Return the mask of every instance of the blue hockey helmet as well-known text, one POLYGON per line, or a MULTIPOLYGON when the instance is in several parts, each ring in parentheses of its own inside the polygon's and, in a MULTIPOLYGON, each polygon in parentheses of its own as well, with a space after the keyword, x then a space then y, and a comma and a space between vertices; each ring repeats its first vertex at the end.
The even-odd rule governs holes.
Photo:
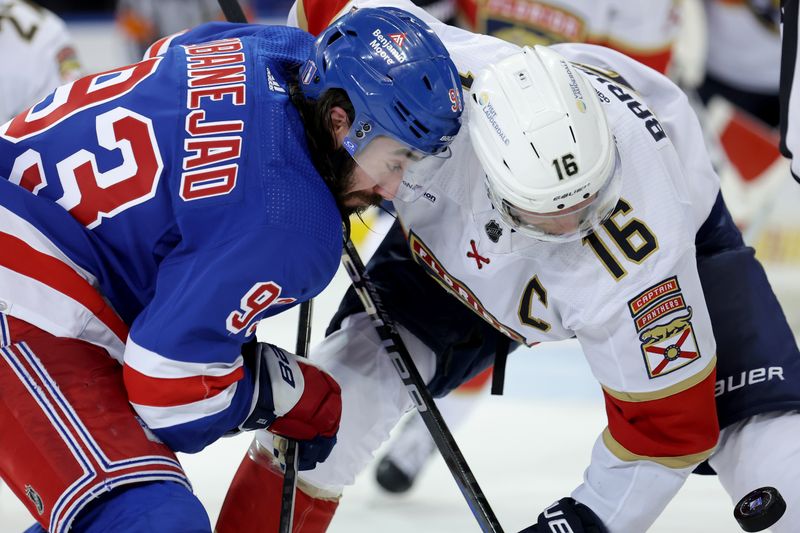
POLYGON ((404 161, 389 162, 385 156, 405 151, 407 161, 416 162, 428 155, 442 156, 447 154, 449 145, 461 126, 462 96, 459 75, 443 44, 428 25, 410 13, 398 8, 358 8, 339 18, 317 37, 311 56, 302 69, 300 75, 304 95, 317 100, 327 89, 338 88, 344 90, 354 107, 355 117, 343 146, 362 168, 368 172, 378 184, 392 191, 400 199, 412 199, 424 191, 426 185, 404 178, 401 188, 390 184, 399 180, 386 175, 388 167, 407 175, 412 175, 404 161))

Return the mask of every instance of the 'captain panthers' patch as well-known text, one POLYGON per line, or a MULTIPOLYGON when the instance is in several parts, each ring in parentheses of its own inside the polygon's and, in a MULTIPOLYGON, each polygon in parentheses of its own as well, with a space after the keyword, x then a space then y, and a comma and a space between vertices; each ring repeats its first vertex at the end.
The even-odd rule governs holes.
POLYGON ((692 308, 685 303, 677 278, 671 277, 649 288, 630 300, 628 304, 639 338, 642 343, 641 347, 648 376, 652 379, 665 375, 685 366, 701 357, 691 323, 692 308))

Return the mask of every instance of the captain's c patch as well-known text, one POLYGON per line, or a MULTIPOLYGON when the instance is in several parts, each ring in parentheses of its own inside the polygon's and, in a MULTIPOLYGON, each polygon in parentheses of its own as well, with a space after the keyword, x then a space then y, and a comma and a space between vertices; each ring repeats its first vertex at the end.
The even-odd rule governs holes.
POLYGON ((681 368, 701 357, 691 323, 692 308, 686 305, 676 276, 671 277, 649 288, 629 301, 629 309, 641 342, 641 348, 648 376, 652 379, 665 375, 681 368))

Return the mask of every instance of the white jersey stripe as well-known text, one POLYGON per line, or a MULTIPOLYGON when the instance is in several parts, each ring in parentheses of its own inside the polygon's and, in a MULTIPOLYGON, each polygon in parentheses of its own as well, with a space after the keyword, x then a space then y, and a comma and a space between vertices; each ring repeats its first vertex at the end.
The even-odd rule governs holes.
POLYGON ((230 406, 237 389, 238 381, 214 396, 199 401, 181 405, 164 407, 154 407, 130 402, 142 420, 152 429, 158 429, 187 423, 223 412, 230 406))
POLYGON ((167 358, 157 353, 142 347, 129 337, 126 344, 124 361, 126 365, 140 373, 150 377, 168 379, 173 379, 202 376, 224 377, 234 372, 243 366, 244 361, 241 355, 231 363, 197 363, 181 361, 167 358))

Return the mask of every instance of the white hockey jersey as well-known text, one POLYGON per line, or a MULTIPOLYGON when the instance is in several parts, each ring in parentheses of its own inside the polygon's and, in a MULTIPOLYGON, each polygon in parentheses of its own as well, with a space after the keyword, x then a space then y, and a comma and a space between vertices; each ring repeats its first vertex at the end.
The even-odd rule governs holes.
MULTIPOLYGON (((605 396, 609 425, 598 439, 584 482, 572 495, 595 511, 613 532, 636 533, 647 529, 678 490, 694 466, 709 455, 716 444, 717 426, 714 396, 715 343, 696 266, 694 242, 696 232, 708 216, 720 186, 706 154, 701 130, 684 94, 666 78, 619 53, 593 45, 573 44, 555 47, 571 61, 592 66, 581 67, 604 104, 620 155, 622 171, 622 198, 610 220, 583 242, 560 244, 537 241, 513 232, 492 208, 485 190, 483 173, 464 126, 451 147, 453 155, 436 172, 435 185, 415 203, 395 203, 414 257, 451 293, 509 337, 526 344, 577 337, 605 396)), ((440 36, 468 87, 471 74, 519 49, 504 41, 443 25, 406 1, 367 0, 348 3, 363 6, 394 5, 421 16, 440 36)), ((301 25, 309 13, 299 12, 301 25)))
POLYGON ((707 37, 707 46, 706 71, 716 78, 740 90, 768 94, 777 94, 779 85, 781 38, 779 24, 779 9, 777 0, 705 0, 705 6, 707 37))
POLYGON ((715 444, 713 392, 715 344, 695 261, 694 235, 710 212, 719 184, 703 151, 699 128, 678 89, 618 54, 588 45, 563 45, 556 47, 571 60, 625 71, 624 80, 662 98, 649 98, 654 110, 633 90, 587 68, 588 76, 605 106, 620 155, 622 170, 622 198, 610 220, 584 241, 565 244, 540 242, 516 233, 503 223, 487 197, 480 163, 470 148, 467 132, 460 134, 452 147, 453 157, 441 168, 425 198, 410 204, 395 202, 414 257, 452 293, 511 338, 527 344, 576 337, 605 394, 609 424, 598 443, 585 483, 574 495, 595 510, 613 531, 645 531, 695 464, 709 454, 715 444), (620 474, 619 463, 643 463, 653 471, 647 482, 661 487, 644 498, 634 489, 642 481, 620 474), (675 134, 681 142, 672 143, 667 134, 675 134), (667 467, 658 473, 655 463, 667 467))
POLYGON ((0 0, 0 78, 0 123, 4 123, 61 84, 77 79, 82 74, 65 25, 61 20, 48 10, 24 0, 0 0))
POLYGON ((480 33, 494 36, 519 45, 551 44, 563 42, 585 42, 611 47, 662 72, 666 70, 671 57, 671 49, 678 25, 677 8, 674 0, 553 0, 458 0, 460 11, 468 28, 480 33))

